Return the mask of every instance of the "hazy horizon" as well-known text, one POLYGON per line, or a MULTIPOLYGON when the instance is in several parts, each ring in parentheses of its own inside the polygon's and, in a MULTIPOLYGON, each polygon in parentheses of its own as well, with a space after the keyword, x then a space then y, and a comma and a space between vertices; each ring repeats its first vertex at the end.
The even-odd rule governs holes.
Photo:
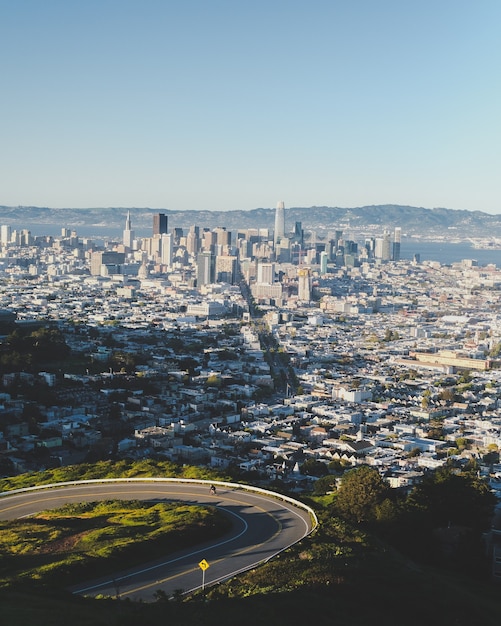
MULTIPOLYGON (((0 204, 0 208, 22 209, 26 208, 47 209, 56 211, 61 210, 81 211, 88 210, 109 210, 113 209, 126 210, 167 211, 176 213, 181 212, 220 212, 243 211, 248 212, 256 210, 269 210, 274 211, 277 206, 257 206, 244 209, 236 207, 231 207, 223 209, 180 209, 158 206, 120 205, 98 206, 59 206, 59 207, 37 204, 24 204, 10 205, 0 204)), ((404 204, 400 204, 389 202, 383 203, 371 203, 363 205, 351 206, 342 206, 338 205, 334 206, 324 204, 310 205, 285 205, 285 209, 303 209, 328 208, 346 210, 377 206, 403 206, 411 208, 430 210, 452 210, 476 212, 479 211, 491 215, 498 215, 500 212, 484 211, 477 209, 459 209, 452 207, 438 206, 428 207, 404 204)))

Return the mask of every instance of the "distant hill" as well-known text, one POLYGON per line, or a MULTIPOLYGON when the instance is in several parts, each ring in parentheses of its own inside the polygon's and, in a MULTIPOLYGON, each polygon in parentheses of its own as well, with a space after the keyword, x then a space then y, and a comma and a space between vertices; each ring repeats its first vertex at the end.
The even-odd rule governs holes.
MULTIPOLYGON (((154 213, 164 212, 169 218, 169 228, 187 228, 193 224, 210 228, 224 226, 231 230, 250 228, 273 228, 275 208, 257 208, 252 210, 210 211, 175 211, 166 209, 114 207, 110 208, 58 209, 43 207, 14 207, 0 206, 0 224, 9 224, 14 229, 42 229, 46 225, 48 234, 59 232, 62 227, 73 229, 81 236, 95 236, 99 235, 121 237, 127 213, 130 209, 133 228, 139 236, 147 236, 151 230, 154 213)), ((501 237, 501 215, 493 215, 482 212, 441 208, 427 208, 396 205, 374 205, 352 208, 326 207, 286 207, 286 230, 292 231, 296 222, 301 222, 303 229, 318 231, 339 229, 346 231, 381 233, 385 228, 401 227, 403 232, 427 236, 448 235, 459 238, 480 237, 501 237)))

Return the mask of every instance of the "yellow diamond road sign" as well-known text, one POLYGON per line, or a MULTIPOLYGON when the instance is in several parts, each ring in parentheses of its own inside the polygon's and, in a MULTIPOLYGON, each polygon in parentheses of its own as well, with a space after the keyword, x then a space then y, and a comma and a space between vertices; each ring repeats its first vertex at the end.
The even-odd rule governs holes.
POLYGON ((204 571, 209 568, 209 563, 204 559, 198 564, 200 568, 204 571))

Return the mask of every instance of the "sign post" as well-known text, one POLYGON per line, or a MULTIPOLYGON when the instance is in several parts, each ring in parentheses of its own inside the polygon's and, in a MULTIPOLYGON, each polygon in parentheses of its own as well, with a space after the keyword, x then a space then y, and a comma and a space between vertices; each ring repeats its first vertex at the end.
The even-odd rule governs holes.
POLYGON ((205 572, 209 567, 209 563, 204 559, 198 564, 202 571, 202 591, 204 591, 205 585, 205 572))

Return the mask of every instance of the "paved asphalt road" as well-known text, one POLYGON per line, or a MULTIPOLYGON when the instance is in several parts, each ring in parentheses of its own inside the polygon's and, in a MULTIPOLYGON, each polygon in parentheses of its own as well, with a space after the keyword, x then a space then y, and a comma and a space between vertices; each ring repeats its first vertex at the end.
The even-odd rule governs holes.
POLYGON ((182 501, 186 503, 215 506, 229 516, 233 523, 230 532, 213 543, 202 544, 175 554, 170 554, 136 568, 116 573, 113 577, 88 581, 71 589, 75 593, 90 595, 102 594, 135 600, 152 601, 157 590, 161 590, 170 596, 177 590, 189 592, 201 587, 203 583, 207 586, 228 578, 269 558, 306 536, 311 531, 311 520, 308 512, 289 503, 254 492, 218 485, 217 495, 210 495, 208 486, 194 483, 154 482, 142 481, 85 484, 26 492, 0 497, 0 519, 14 519, 32 515, 40 511, 59 507, 68 502, 113 499, 182 501), (204 574, 198 564, 204 560, 209 564, 204 574))

